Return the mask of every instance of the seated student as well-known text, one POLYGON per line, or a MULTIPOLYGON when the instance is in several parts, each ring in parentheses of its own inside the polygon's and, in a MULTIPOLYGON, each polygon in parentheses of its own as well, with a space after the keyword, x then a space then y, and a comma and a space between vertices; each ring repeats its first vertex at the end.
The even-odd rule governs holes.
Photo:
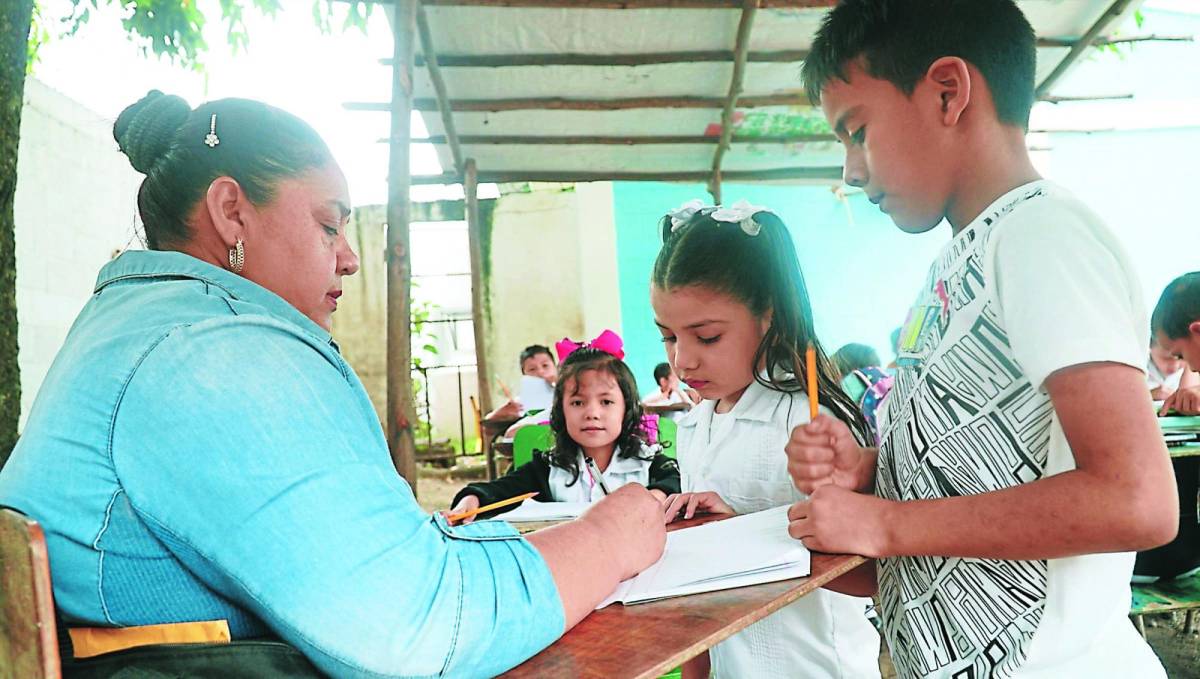
MULTIPOLYGON (((1195 376, 1194 370, 1200 367, 1200 271, 1179 276, 1166 287, 1152 315, 1151 323, 1154 340, 1150 368, 1159 370, 1169 379, 1172 375, 1195 376)), ((1200 458, 1196 457, 1172 458, 1176 479, 1180 511, 1178 535, 1166 545, 1138 553, 1134 568, 1133 582, 1150 582, 1190 575, 1200 569, 1200 516, 1196 505, 1200 488, 1200 458)), ((1185 382, 1173 393, 1167 395, 1163 410, 1189 414, 1197 414, 1197 403, 1191 398, 1176 398, 1176 393, 1186 395, 1197 390, 1185 382)))
POLYGON ((351 202, 345 178, 327 146, 308 124, 283 111, 249 99, 221 99, 192 109, 183 99, 153 91, 118 116, 113 135, 135 169, 146 176, 137 198, 149 250, 126 252, 100 269, 95 294, 78 315, 37 396, 20 439, 0 475, 0 502, 40 521, 46 535, 56 606, 68 626, 116 628, 215 621, 235 642, 266 637, 287 642, 157 646, 145 653, 114 653, 83 661, 63 658, 65 676, 248 676, 492 676, 511 668, 557 639, 626 579, 659 558, 665 539, 659 502, 640 486, 620 488, 577 521, 523 537, 501 522, 455 528, 418 507, 409 483, 395 472, 380 423, 364 389, 329 334, 344 277, 355 274, 360 264, 345 235, 351 202))
MULTIPOLYGON (((642 399, 643 406, 667 406, 679 404, 685 404, 688 410, 699 401, 698 394, 682 387, 678 378, 668 363, 664 362, 656 366, 653 373, 657 388, 644 395, 642 399)), ((661 415, 674 420, 678 419, 684 415, 687 410, 679 410, 665 413, 661 415)))
MULTIPOLYGON (((552 388, 557 380, 557 366, 548 347, 538 344, 534 344, 524 348, 519 357, 519 364, 522 375, 543 378, 552 388)), ((485 415, 483 419, 508 419, 522 417, 525 413, 525 406, 509 393, 509 401, 485 415)))
POLYGON ((1162 294, 1152 317, 1152 328, 1156 343, 1162 347, 1170 357, 1181 360, 1192 373, 1184 375, 1178 389, 1167 397, 1159 414, 1171 412, 1183 415, 1200 415, 1200 385, 1195 385, 1196 372, 1200 372, 1200 271, 1181 275, 1169 284, 1162 294))
POLYGON ((1164 401, 1182 387, 1187 388, 1200 384, 1200 374, 1190 370, 1184 360, 1172 355, 1158 343, 1156 339, 1152 338, 1150 344, 1146 381, 1151 394, 1151 398, 1156 401, 1164 401))
POLYGON ((894 383, 894 376, 885 369, 880 367, 880 359, 874 349, 866 345, 852 343, 843 346, 832 356, 832 360, 841 377, 840 385, 849 397, 858 405, 866 420, 873 436, 878 434, 876 412, 883 399, 890 391, 894 383))
MULTIPOLYGON (((556 386, 550 425, 556 439, 552 450, 536 452, 532 461, 494 481, 469 484, 454 497, 452 513, 458 513, 530 492, 538 492, 534 499, 543 502, 595 502, 622 486, 632 483, 641 484, 660 500, 680 490, 680 475, 675 461, 645 443, 642 427, 642 413, 635 379, 625 363, 620 345, 573 345, 573 349, 562 361, 560 378, 556 386)), ((486 514, 491 516, 513 509, 515 505, 486 514)))

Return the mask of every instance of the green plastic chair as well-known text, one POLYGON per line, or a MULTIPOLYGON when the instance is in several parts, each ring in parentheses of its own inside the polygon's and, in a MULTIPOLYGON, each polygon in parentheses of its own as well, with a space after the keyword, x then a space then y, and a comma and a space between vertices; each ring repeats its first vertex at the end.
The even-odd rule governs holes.
POLYGON ((534 450, 549 450, 553 443, 553 438, 550 427, 546 425, 530 425, 521 428, 516 432, 513 442, 513 455, 512 468, 515 469, 532 460, 534 450))
POLYGON ((677 423, 673 420, 660 416, 658 422, 658 435, 659 443, 664 445, 663 454, 675 460, 676 456, 677 423))

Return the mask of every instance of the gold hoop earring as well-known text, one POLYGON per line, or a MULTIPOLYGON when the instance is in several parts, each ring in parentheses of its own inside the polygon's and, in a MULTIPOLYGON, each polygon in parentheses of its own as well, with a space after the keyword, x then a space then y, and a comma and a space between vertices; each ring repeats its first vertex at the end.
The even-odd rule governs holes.
POLYGON ((236 243, 235 247, 230 249, 228 254, 229 258, 229 267, 232 272, 238 274, 242 272, 244 265, 244 242, 239 238, 236 243))

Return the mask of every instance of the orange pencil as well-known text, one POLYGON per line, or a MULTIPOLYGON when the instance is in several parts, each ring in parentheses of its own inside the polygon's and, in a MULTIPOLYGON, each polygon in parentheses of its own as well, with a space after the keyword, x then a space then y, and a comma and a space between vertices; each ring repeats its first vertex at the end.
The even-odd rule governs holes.
POLYGON ((814 347, 810 344, 806 351, 806 361, 807 383, 808 398, 810 403, 810 421, 815 420, 818 414, 818 385, 816 361, 816 355, 814 347))
POLYGON ((447 516, 447 521, 454 522, 485 512, 498 508, 521 502, 539 494, 535 491, 510 498, 474 509, 447 516))

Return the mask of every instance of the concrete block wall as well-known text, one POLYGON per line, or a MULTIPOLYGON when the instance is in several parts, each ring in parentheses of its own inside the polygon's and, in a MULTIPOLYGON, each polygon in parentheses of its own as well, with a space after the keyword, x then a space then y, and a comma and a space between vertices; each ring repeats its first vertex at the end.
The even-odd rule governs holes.
POLYGON ((137 189, 142 178, 119 151, 111 133, 112 120, 89 110, 32 78, 26 84, 18 160, 18 178, 15 203, 19 359, 22 385, 22 426, 37 391, 75 318, 92 293, 98 270, 120 249, 141 246, 135 235, 137 189))

